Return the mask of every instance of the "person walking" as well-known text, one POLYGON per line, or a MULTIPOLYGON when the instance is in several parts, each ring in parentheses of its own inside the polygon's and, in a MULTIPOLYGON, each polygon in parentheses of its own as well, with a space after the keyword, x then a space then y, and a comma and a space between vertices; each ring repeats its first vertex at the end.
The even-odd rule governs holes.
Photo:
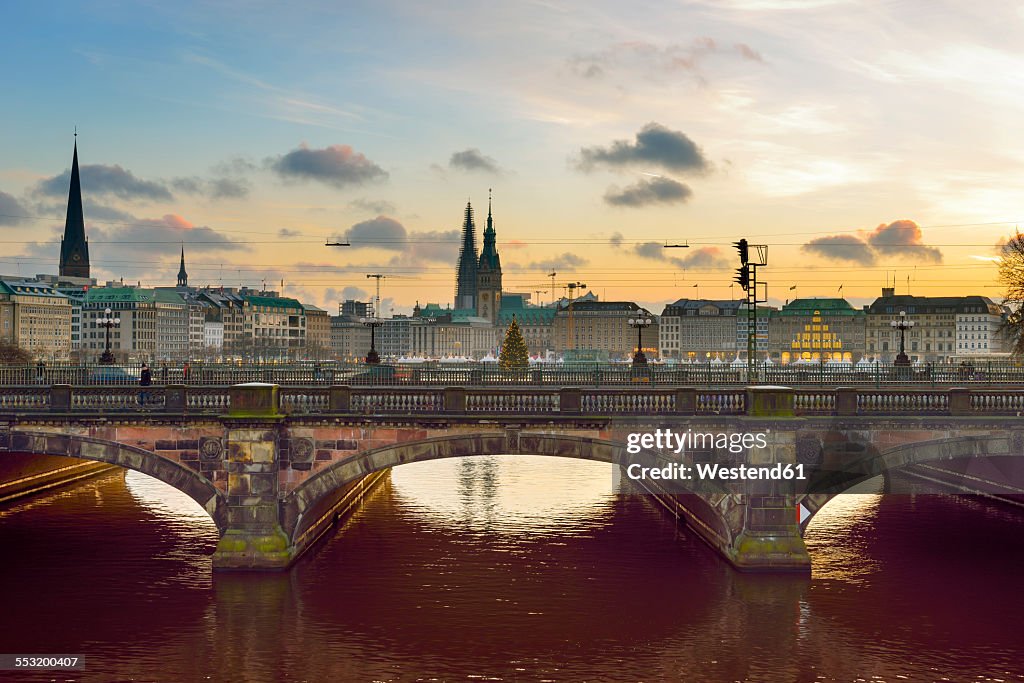
POLYGON ((140 387, 142 387, 139 397, 139 402, 141 407, 145 408, 148 401, 149 395, 148 387, 151 386, 152 382, 151 370, 147 364, 143 363, 141 368, 140 377, 140 387))

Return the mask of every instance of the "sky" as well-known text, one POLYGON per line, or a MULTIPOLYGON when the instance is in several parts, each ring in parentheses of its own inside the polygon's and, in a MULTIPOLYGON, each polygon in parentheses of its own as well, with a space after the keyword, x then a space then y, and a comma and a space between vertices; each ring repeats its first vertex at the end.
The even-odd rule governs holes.
POLYGON ((490 191, 506 290, 548 301, 579 281, 603 299, 636 301, 656 311, 678 298, 730 298, 737 257, 731 243, 742 237, 768 246, 768 265, 758 272, 774 305, 799 296, 845 297, 858 306, 875 299, 888 279, 902 293, 935 296, 979 293, 1001 300, 993 263, 999 246, 1024 220, 1024 4, 1011 2, 807 0, 435 2, 235 2, 108 2, 7 3, 2 10, 0 58, 5 66, 0 128, 0 274, 56 273, 76 126, 93 276, 152 285, 173 284, 183 242, 191 284, 266 286, 334 311, 341 299, 370 297, 379 272, 384 312, 407 313, 416 302, 452 303, 459 232, 467 200, 474 206, 479 245, 490 191))

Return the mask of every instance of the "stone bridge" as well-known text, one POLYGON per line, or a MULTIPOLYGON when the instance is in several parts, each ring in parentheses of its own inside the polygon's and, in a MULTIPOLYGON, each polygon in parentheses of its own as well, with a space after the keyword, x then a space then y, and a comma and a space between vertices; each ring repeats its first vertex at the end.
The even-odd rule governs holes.
POLYGON ((1024 392, 958 389, 884 392, 856 389, 801 391, 779 387, 751 387, 744 390, 646 389, 469 390, 455 387, 426 389, 326 387, 282 388, 275 385, 255 384, 230 387, 166 387, 140 398, 139 389, 56 386, 16 394, 0 393, 0 459, 7 453, 59 455, 116 464, 158 478, 194 498, 214 520, 222 536, 213 559, 215 569, 285 569, 344 513, 367 487, 391 467, 412 462, 459 456, 518 453, 584 459, 623 465, 639 462, 662 464, 672 458, 652 447, 630 454, 629 435, 666 428, 714 433, 766 433, 765 448, 745 448, 741 454, 707 448, 686 454, 687 462, 714 461, 732 465, 804 465, 814 470, 813 486, 795 487, 779 481, 754 481, 728 487, 676 490, 648 481, 638 483, 645 493, 653 496, 738 568, 754 570, 806 570, 810 562, 801 536, 806 523, 831 497, 871 477, 919 463, 1024 454, 1024 392))

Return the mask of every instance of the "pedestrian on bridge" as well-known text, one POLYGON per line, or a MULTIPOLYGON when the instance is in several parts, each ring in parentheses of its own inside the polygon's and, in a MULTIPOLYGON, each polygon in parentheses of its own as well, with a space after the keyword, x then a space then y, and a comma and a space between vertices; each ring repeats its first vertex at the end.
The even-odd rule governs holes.
POLYGON ((140 377, 140 387, 142 387, 139 397, 139 403, 141 407, 145 408, 149 395, 148 387, 152 384, 151 370, 147 364, 143 363, 141 368, 140 377))

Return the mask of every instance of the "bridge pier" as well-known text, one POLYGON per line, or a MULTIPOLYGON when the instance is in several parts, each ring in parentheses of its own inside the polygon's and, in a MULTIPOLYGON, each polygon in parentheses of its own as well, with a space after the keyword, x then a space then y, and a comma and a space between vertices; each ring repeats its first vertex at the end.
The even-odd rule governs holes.
POLYGON ((218 570, 282 570, 290 566, 296 556, 295 550, 280 521, 279 489, 280 454, 279 423, 283 419, 277 385, 253 383, 231 387, 229 415, 224 419, 227 436, 227 450, 224 463, 228 478, 227 524, 213 557, 213 569, 218 570))
MULTIPOLYGON (((804 543, 799 523, 796 499, 791 481, 777 480, 751 480, 746 483, 747 492, 742 503, 743 517, 741 530, 733 537, 731 545, 726 551, 727 558, 740 570, 755 571, 809 571, 811 566, 809 554, 804 543)), ((798 465, 795 428, 785 428, 781 422, 788 419, 794 420, 795 393, 792 388, 776 387, 748 387, 747 395, 748 432, 766 432, 768 448, 752 448, 747 450, 746 463, 751 466, 798 465)))

